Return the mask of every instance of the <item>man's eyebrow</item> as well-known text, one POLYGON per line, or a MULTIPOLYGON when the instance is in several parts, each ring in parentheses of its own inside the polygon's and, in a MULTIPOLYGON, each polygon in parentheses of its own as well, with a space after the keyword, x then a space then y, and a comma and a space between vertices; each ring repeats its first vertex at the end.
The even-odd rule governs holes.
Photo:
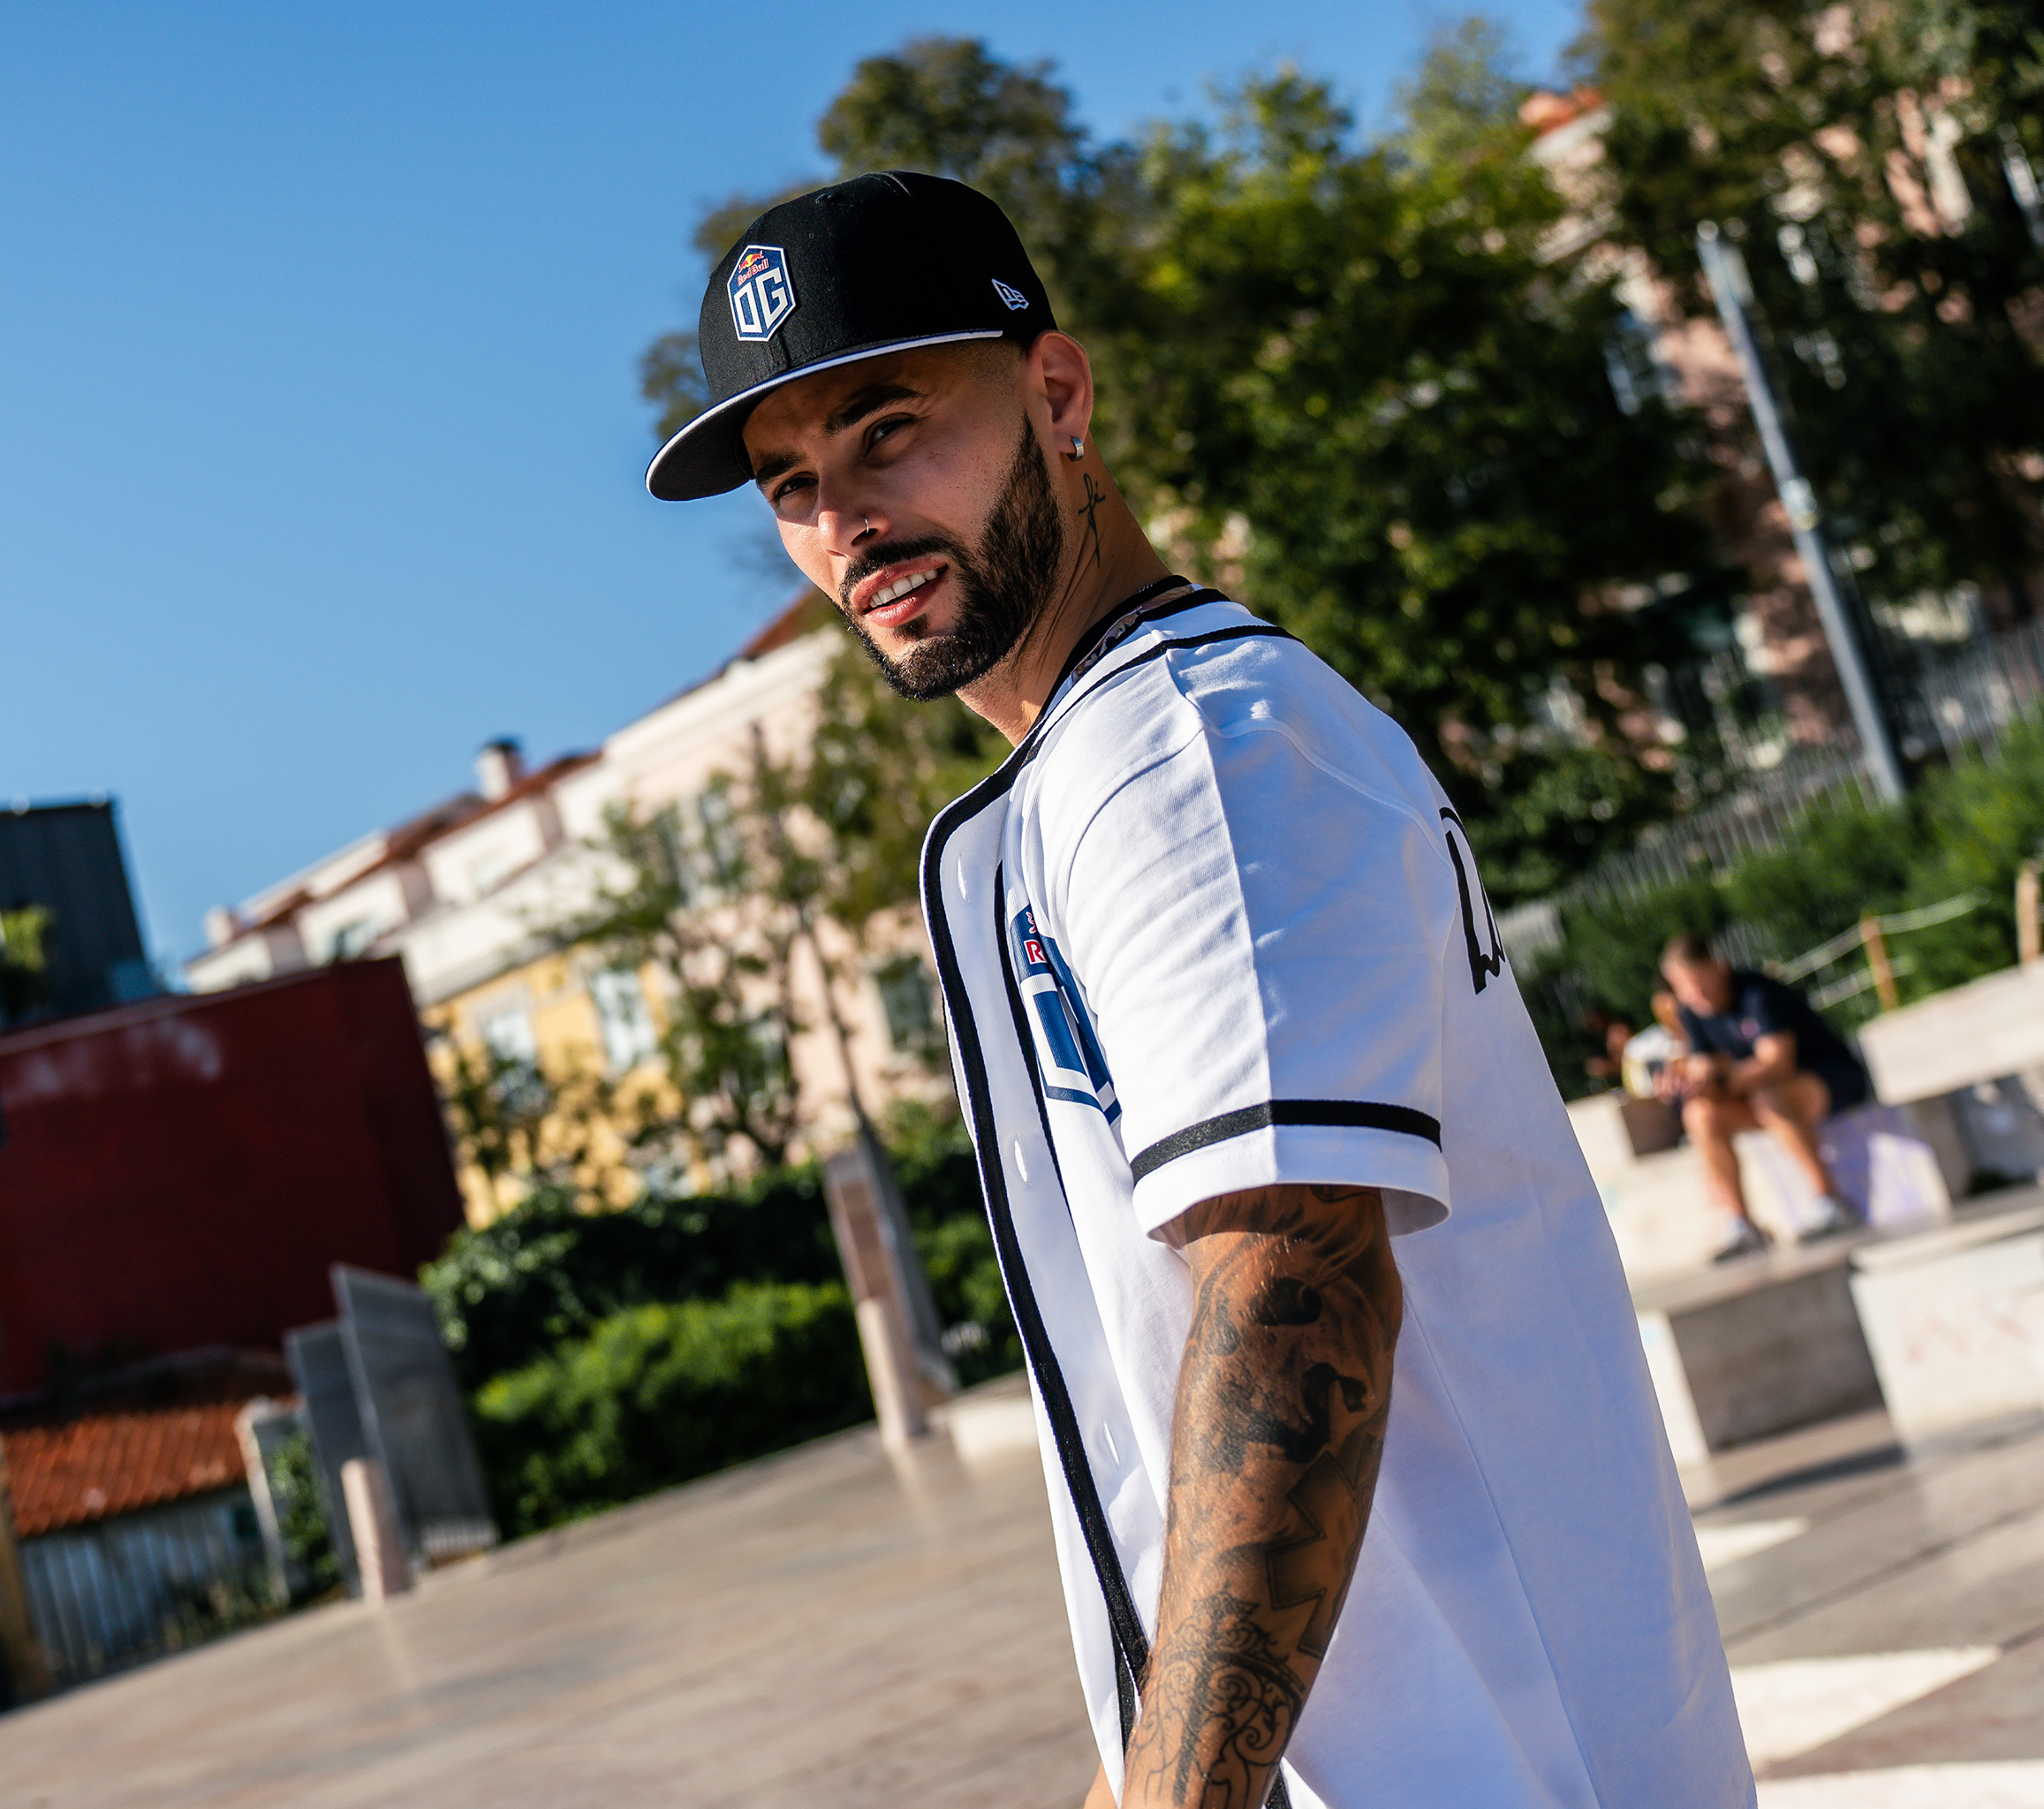
MULTIPOLYGON (((826 435, 835 435, 854 426, 874 412, 892 403, 921 398, 924 391, 897 382, 877 382, 854 393, 837 412, 827 418, 823 425, 826 435)), ((754 470, 753 482, 761 488, 795 465, 799 461, 791 455, 779 454, 766 458, 754 470)))

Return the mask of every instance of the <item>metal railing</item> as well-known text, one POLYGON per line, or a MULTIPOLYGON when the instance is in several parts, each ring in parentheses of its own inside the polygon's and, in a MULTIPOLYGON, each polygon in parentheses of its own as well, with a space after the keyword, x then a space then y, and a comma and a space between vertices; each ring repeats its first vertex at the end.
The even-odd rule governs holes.
MULTIPOLYGON (((1790 844, 1797 829, 1817 808, 1874 807, 1880 801, 1855 742, 1848 738, 1833 746, 1793 750, 1777 767, 1741 776, 1736 791, 1721 801, 1645 832, 1635 847, 1609 858, 1552 900, 1562 911, 1630 897, 1702 873, 1720 874, 1751 855, 1776 852, 1790 844)), ((1905 750, 1917 760, 1934 754, 1954 762, 1977 749, 1993 754, 2010 730, 2044 708, 2044 618, 1975 641, 1941 661, 1923 666, 1908 680, 1902 700, 1905 750)))

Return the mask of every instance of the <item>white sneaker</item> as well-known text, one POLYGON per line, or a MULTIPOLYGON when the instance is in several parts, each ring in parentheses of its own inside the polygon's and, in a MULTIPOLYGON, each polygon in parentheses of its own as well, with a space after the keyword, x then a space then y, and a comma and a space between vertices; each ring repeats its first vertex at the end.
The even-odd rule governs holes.
POLYGON ((1811 1219, 1798 1232, 1798 1244, 1808 1245, 1859 1228, 1861 1222, 1859 1213, 1849 1203, 1835 1194, 1826 1194, 1818 1197, 1813 1207, 1811 1219))
POLYGON ((1712 1258, 1713 1263, 1725 1263, 1737 1260, 1751 1255, 1762 1254, 1768 1249, 1770 1241, 1767 1234, 1751 1221, 1743 1217, 1736 1220, 1730 1234, 1712 1258))

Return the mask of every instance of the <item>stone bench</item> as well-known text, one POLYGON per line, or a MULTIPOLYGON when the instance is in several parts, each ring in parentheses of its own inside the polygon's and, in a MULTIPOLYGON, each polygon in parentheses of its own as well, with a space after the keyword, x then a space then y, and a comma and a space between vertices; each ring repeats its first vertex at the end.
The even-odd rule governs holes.
POLYGON ((1700 1464, 1713 1452, 1881 1405, 1881 1388, 1852 1298, 1848 1260, 1855 1245, 1869 1243, 1881 1234, 1865 1230, 1806 1249, 1782 1248, 1767 1256, 1662 1279, 1633 1290, 1641 1337, 1671 1446, 1678 1464, 1700 1464))
MULTIPOLYGON (((1568 1112, 1606 1210, 1627 1276, 1636 1287, 1707 1267, 1726 1228, 1707 1197, 1699 1156, 1689 1144, 1639 1154, 1624 1116, 1629 1102, 1615 1094, 1571 1102, 1568 1112)), ((1912 1111, 1868 1105, 1838 1116, 1825 1127, 1825 1151, 1843 1191, 1876 1228, 1892 1231, 1922 1227, 1945 1216, 1954 1185, 1963 1189, 1968 1170, 1965 1159, 1919 1133, 1912 1111)), ((1769 1134, 1755 1131, 1736 1139, 1752 1211, 1784 1245, 1812 1222, 1813 1204, 1806 1180, 1779 1144, 1769 1134)))
POLYGON ((2037 1351, 2044 1329, 2044 1188, 2010 1190, 1934 1230, 1863 1247, 1851 1253, 1851 1292, 1891 1419, 1905 1442, 1919 1441, 1959 1427, 2044 1412, 2044 1373, 2037 1351))

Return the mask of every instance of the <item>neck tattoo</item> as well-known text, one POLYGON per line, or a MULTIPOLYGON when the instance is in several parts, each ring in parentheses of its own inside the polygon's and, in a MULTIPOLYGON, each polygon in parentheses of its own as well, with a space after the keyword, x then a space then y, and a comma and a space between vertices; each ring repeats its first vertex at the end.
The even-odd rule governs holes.
POLYGON ((1101 541, 1096 518, 1097 508, 1107 499, 1105 492, 1097 487, 1091 473, 1082 473, 1087 500, 1077 511, 1085 518, 1087 532, 1090 537, 1093 562, 1097 570, 1101 564, 1101 541))

